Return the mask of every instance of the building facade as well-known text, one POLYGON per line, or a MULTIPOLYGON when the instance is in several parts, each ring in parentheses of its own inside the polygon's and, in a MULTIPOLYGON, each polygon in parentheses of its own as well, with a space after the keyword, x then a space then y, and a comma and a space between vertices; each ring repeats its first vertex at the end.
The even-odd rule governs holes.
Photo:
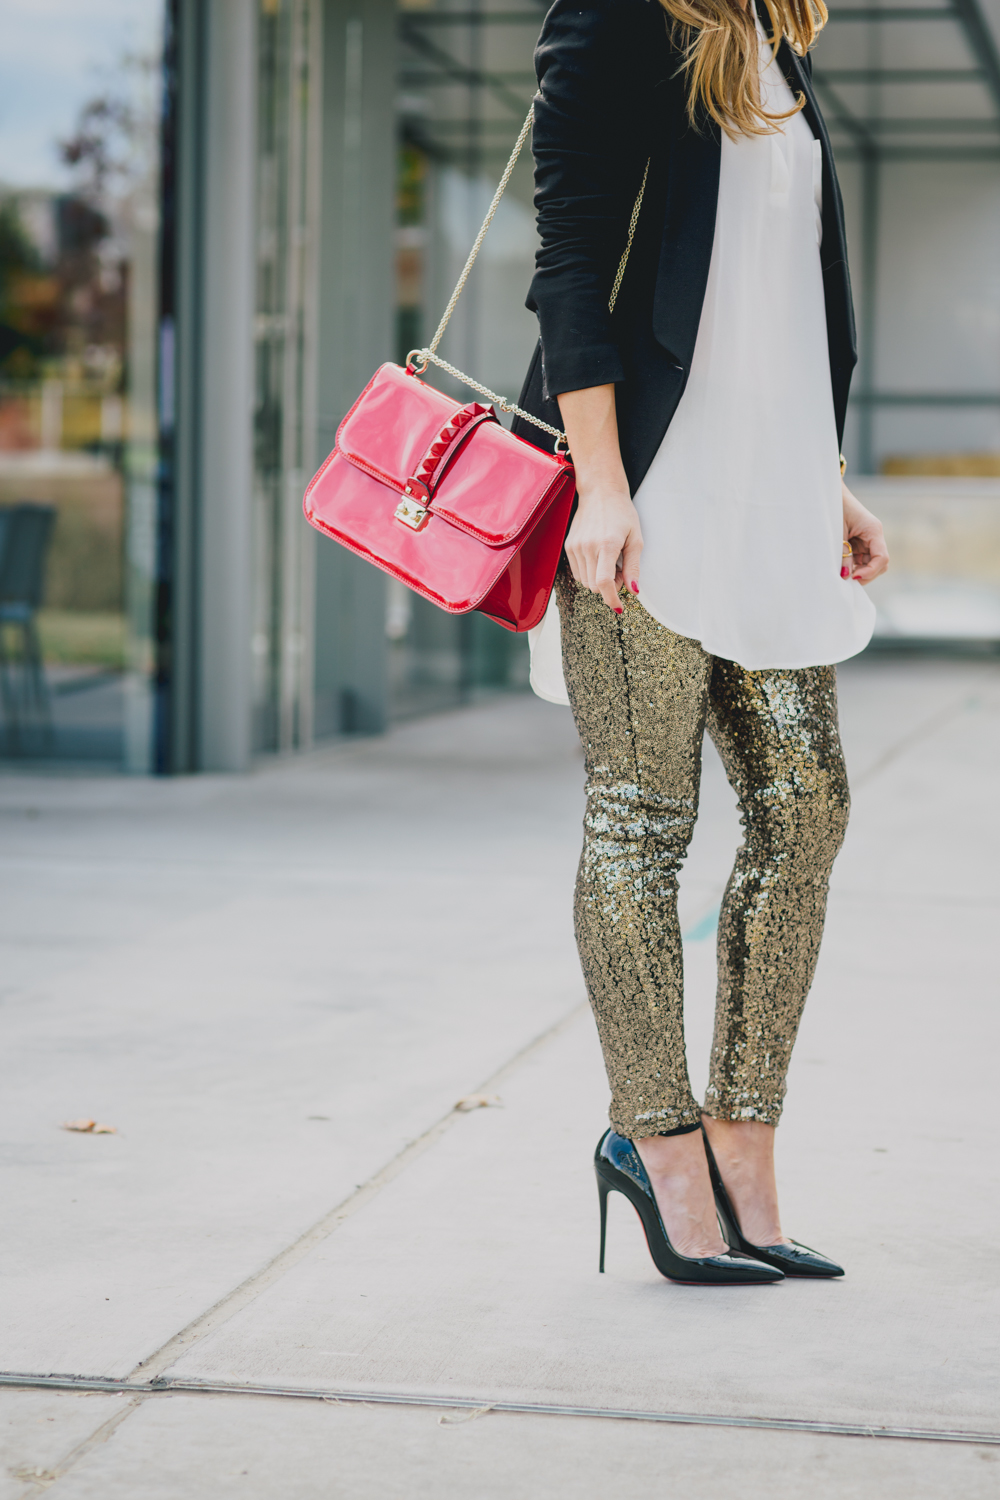
MULTIPOLYGON (((460 704, 481 691, 516 690, 527 684, 526 644, 478 616, 450 618, 307 528, 301 495, 349 407, 378 364, 426 341, 464 259, 533 94, 532 50, 544 8, 478 0, 106 0, 98 25, 80 0, 65 0, 65 26, 79 41, 61 76, 27 0, 0 0, 13 108, 0 124, 0 506, 54 506, 40 629, 50 714, 6 707, 5 755, 106 761, 136 772, 245 771, 258 756, 296 751, 335 735, 379 732, 394 719, 460 704)), ((1000 16, 970 0, 920 5, 837 5, 816 54, 816 75, 845 186, 862 353, 846 441, 855 471, 1000 470, 1000 16)), ((530 158, 519 163, 443 351, 493 388, 515 397, 537 332, 523 304, 534 253, 530 158)))

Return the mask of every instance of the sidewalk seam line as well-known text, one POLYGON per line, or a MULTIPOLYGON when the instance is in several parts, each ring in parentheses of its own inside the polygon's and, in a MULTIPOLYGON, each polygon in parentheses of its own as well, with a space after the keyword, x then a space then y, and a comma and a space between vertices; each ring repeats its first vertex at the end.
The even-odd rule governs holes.
MULTIPOLYGON (((130 1394, 141 1398, 130 1404, 126 1415, 154 1395, 225 1395, 320 1401, 329 1404, 412 1407, 437 1410, 460 1410, 518 1415, 534 1415, 812 1433, 850 1437, 867 1437, 906 1441, 957 1443, 984 1446, 1000 1446, 1000 1433, 836 1422, 824 1422, 817 1419, 724 1415, 705 1413, 646 1411, 639 1409, 574 1406, 567 1404, 502 1400, 484 1401, 483 1396, 467 1397, 379 1391, 323 1389, 162 1378, 149 1385, 100 1377, 32 1375, 0 1372, 0 1387, 22 1387, 130 1394)), ((107 1424, 77 1447, 79 1451, 94 1443, 107 1424)))
MULTIPOLYGON (((29 1488, 23 1491, 20 1500, 29 1500, 62 1478, 93 1448, 107 1442, 125 1419, 141 1407, 150 1396, 150 1392, 135 1391, 135 1399, 130 1401, 104 1421, 92 1432, 80 1441, 60 1460, 47 1470, 45 1478, 28 1479, 29 1488)), ((0 1375, 0 1385, 10 1386, 14 1383, 0 1375)), ((50 1377, 44 1380, 43 1388, 52 1388, 50 1377)), ((35 1379, 32 1388, 38 1388, 40 1381, 35 1379)), ((94 1389, 91 1385, 83 1389, 94 1389)))
MULTIPOLYGON (((204 1337, 229 1320, 338 1229, 344 1221, 366 1206, 375 1196, 464 1117, 454 1106, 325 1214, 293 1242, 172 1336, 166 1343, 137 1364, 126 1379, 154 1379, 204 1337)), ((517 1051, 470 1093, 485 1093, 496 1088, 509 1074, 554 1040, 589 1009, 587 1001, 577 1003, 556 1022, 517 1051)))
MULTIPOLYGON (((315 1224, 262 1268, 193 1320, 144 1361, 137 1365, 124 1380, 68 1375, 40 1375, 0 1372, 0 1388, 23 1388, 132 1394, 135 1398, 73 1447, 68 1454, 48 1471, 54 1478, 41 1481, 29 1480, 19 1500, 29 1500, 60 1479, 94 1446, 108 1441, 121 1423, 153 1396, 174 1390, 173 1380, 157 1378, 160 1371, 233 1316, 331 1234, 447 1132, 463 1112, 452 1108, 315 1224), (141 1371, 150 1378, 147 1382, 134 1379, 141 1371)), ((562 1033, 589 1008, 587 1002, 578 1003, 553 1024, 512 1055, 473 1092, 484 1092, 501 1083, 510 1073, 562 1033)))

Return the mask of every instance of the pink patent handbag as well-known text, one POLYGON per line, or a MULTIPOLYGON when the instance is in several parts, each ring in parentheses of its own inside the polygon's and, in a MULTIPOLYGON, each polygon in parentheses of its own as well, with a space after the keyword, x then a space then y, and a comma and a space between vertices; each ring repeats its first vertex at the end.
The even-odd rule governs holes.
MULTIPOLYGON (((410 352, 405 369, 389 362, 378 369, 338 428, 335 447, 306 489, 303 509, 310 524, 450 613, 482 612, 509 631, 525 631, 540 623, 547 607, 573 503, 576 482, 563 433, 461 373, 436 351, 532 125, 533 108, 525 121, 482 226, 436 332, 427 348, 410 352), (422 377, 431 363, 487 398, 491 405, 462 404, 425 384, 422 377), (502 427, 494 406, 521 417, 555 439, 555 452, 549 453, 502 427)), ((631 247, 649 169, 648 161, 608 305, 613 311, 631 247)))
POLYGON ((510 631, 524 631, 539 623, 545 612, 566 531, 575 488, 573 468, 565 457, 549 454, 513 435, 501 425, 493 407, 474 402, 464 406, 421 381, 412 363, 405 370, 388 362, 377 371, 339 427, 335 447, 308 487, 303 508, 310 523, 451 614, 479 610, 510 631))
POLYGON ((574 497, 573 466, 565 453, 565 435, 460 372, 437 355, 438 346, 532 125, 531 107, 474 246, 429 347, 409 355, 405 366, 381 365, 338 428, 336 446, 307 489, 304 510, 309 523, 455 616, 476 608, 507 630, 531 630, 546 612, 574 497), (429 362, 486 397, 491 405, 460 404, 422 381, 429 362), (495 408, 516 413, 556 439, 556 453, 546 453, 501 426, 495 408))

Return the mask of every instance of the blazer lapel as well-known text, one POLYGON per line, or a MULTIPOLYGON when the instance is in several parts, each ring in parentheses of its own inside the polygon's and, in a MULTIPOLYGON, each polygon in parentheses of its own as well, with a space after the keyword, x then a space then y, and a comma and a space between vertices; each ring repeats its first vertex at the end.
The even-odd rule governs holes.
POLYGON ((675 357, 685 372, 689 367, 694 350, 712 254, 717 209, 722 137, 713 123, 707 122, 699 133, 686 128, 673 141, 669 154, 667 194, 653 308, 653 332, 658 343, 675 357))
POLYGON ((835 172, 832 146, 823 117, 818 105, 809 70, 787 42, 783 40, 777 55, 778 64, 794 96, 803 95, 805 102, 802 112, 815 138, 820 140, 823 158, 823 241, 821 249, 821 263, 826 267, 846 260, 846 237, 841 196, 835 172))
POLYGON ((822 188, 822 243, 820 249, 834 400, 838 429, 842 440, 851 372, 857 360, 857 343, 848 263, 846 230, 843 206, 830 139, 814 91, 810 70, 784 40, 778 50, 777 61, 794 95, 804 97, 803 113, 816 139, 820 140, 823 159, 822 188))
POLYGON ((804 114, 815 137, 822 141, 825 153, 829 148, 829 140, 824 122, 820 113, 809 72, 801 58, 796 54, 787 41, 783 40, 778 51, 777 63, 796 98, 801 92, 805 98, 804 114))

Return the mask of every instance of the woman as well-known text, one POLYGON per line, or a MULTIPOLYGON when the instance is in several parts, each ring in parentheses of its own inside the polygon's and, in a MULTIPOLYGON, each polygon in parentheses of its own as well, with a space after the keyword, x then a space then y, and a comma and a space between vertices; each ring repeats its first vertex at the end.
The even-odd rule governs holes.
POLYGON ((533 145, 541 248, 527 305, 539 315, 541 340, 520 403, 567 433, 579 494, 549 615, 533 641, 533 683, 543 696, 570 703, 587 757, 587 811, 575 906, 577 940, 612 1090, 611 1126, 595 1154, 601 1209, 601 1270, 607 1193, 617 1189, 638 1207, 657 1268, 678 1280, 725 1283, 844 1274, 835 1262, 786 1238, 780 1223, 772 1154, 788 1062, 819 950, 830 870, 844 833, 850 800, 838 734, 834 665, 867 645, 875 614, 861 587, 888 566, 881 525, 843 485, 839 449, 856 350, 841 201, 828 137, 812 90, 808 49, 827 14, 816 0, 623 0, 556 0, 539 37, 533 145), (707 726, 739 799, 745 836, 722 906, 718 941, 719 985, 709 1087, 703 1107, 693 1099, 684 1054, 677 876, 696 818, 702 736, 707 726), (617 297, 610 295, 629 242, 617 297))

